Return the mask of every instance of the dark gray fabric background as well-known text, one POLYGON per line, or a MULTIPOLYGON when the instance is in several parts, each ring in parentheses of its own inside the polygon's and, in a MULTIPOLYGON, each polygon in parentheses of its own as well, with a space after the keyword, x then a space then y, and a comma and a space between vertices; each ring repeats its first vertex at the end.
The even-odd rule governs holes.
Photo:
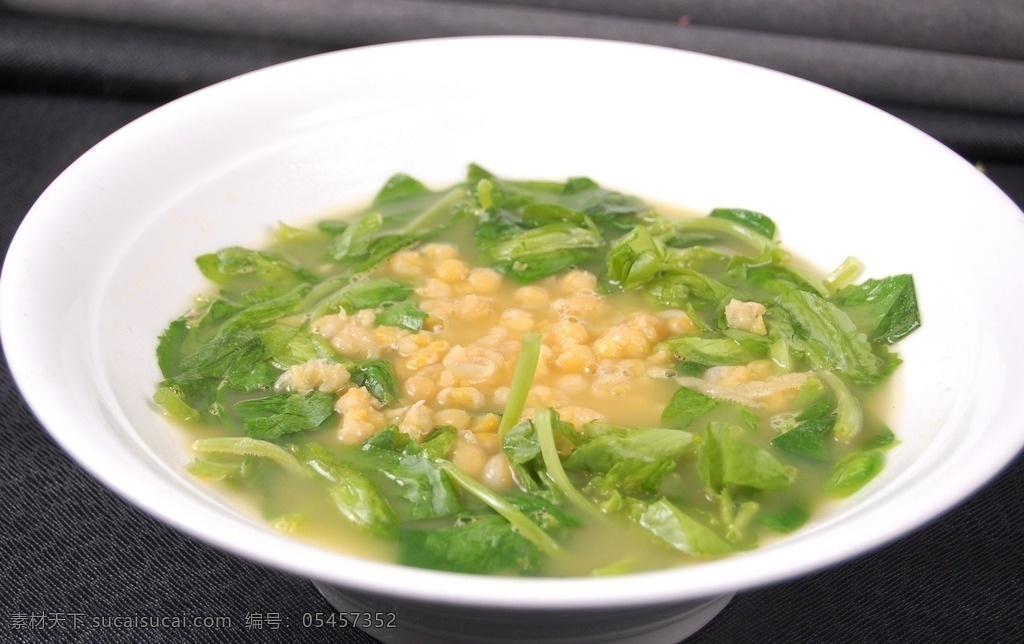
MULTIPOLYGON (((1024 4, 1013 0, 517 0, 500 1, 368 0, 247 0, 0 0, 0 246, 4 254, 22 218, 48 183, 80 154, 118 127, 177 96, 246 71, 309 54, 379 42, 437 36, 501 33, 568 35, 646 42, 725 56, 803 76, 875 104, 935 136, 970 160, 982 163, 993 180, 1021 206, 1024 201, 1024 4)), ((0 366, 0 642, 371 642, 371 638, 351 629, 302 629, 302 613, 330 610, 309 582, 226 555, 159 524, 101 488, 55 447, 24 405, 5 365, 0 366), (129 616, 226 616, 233 626, 207 629, 70 628, 73 613, 84 619, 129 616), (277 613, 287 627, 246 628, 246 616, 277 613), (34 616, 47 616, 47 628, 21 628, 34 616)), ((971 500, 925 528, 862 558, 798 580, 743 593, 691 642, 1023 642, 1024 459, 1017 462, 971 500)))

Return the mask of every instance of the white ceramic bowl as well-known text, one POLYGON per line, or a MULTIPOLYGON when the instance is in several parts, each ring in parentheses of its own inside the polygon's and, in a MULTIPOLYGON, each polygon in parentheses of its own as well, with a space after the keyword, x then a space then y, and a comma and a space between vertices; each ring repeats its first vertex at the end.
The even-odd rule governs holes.
POLYGON ((1020 339, 1024 311, 1017 296, 1024 288, 1024 215, 974 167, 908 125, 851 98, 782 74, 702 55, 640 45, 556 38, 489 37, 412 42, 344 51, 280 65, 210 87, 152 112, 103 141, 64 172, 34 205, 9 250, 0 287, 3 341, 11 369, 33 411, 66 451, 112 490, 167 523, 235 554, 317 580, 336 605, 399 611, 398 629, 376 632, 391 641, 513 641, 518 638, 575 641, 676 641, 701 625, 737 591, 801 575, 868 551, 940 515, 989 481, 1024 445, 1024 346, 1020 339), (203 285, 192 259, 224 245, 260 244, 273 222, 306 220, 371 196, 386 177, 401 170, 436 186, 457 181, 472 160, 504 176, 558 179, 584 174, 609 187, 700 210, 722 205, 753 208, 776 218, 785 244, 825 269, 854 254, 874 277, 909 271, 916 279, 924 326, 901 345, 903 396, 892 421, 902 443, 890 453, 887 469, 870 486, 789 538, 748 553, 685 568, 603 579, 505 579, 440 573, 360 560, 291 540, 233 508, 182 469, 187 457, 172 429, 150 402, 158 372, 153 353, 157 335, 203 285))

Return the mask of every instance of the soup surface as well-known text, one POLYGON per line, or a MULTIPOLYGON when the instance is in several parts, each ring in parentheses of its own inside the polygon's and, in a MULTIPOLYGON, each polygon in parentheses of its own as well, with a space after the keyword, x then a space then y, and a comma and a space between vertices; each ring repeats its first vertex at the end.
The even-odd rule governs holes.
POLYGON ((773 220, 752 210, 718 209, 705 216, 670 216, 637 198, 608 190, 583 177, 557 182, 504 180, 473 164, 462 183, 436 192, 404 174, 391 178, 366 209, 307 228, 280 225, 268 250, 228 248, 197 258, 198 268, 218 287, 162 333, 156 354, 164 377, 153 398, 196 437, 190 472, 230 488, 278 529, 333 549, 419 567, 482 574, 576 576, 649 570, 729 555, 799 528, 822 503, 855 493, 878 473, 895 438, 876 410, 899 360, 891 346, 919 326, 913 282, 909 274, 859 281, 860 263, 849 258, 828 276, 817 276, 780 248, 773 220))

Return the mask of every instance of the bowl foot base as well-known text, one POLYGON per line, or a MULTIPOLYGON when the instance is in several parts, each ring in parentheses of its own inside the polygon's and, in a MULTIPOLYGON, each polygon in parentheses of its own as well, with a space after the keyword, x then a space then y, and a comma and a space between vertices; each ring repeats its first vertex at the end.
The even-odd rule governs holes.
POLYGON ((347 614, 355 626, 386 644, 452 644, 462 642, 476 644, 560 643, 677 644, 700 629, 726 607, 733 594, 666 605, 580 610, 524 611, 482 607, 473 608, 370 596, 315 582, 314 586, 338 612, 347 614))

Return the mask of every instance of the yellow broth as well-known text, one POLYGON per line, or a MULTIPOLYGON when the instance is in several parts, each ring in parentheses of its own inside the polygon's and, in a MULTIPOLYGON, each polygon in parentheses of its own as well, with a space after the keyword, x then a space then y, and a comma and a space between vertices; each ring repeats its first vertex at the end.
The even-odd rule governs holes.
MULTIPOLYGON (((708 335, 709 318, 686 305, 667 306, 636 290, 609 287, 601 261, 582 262, 533 281, 514 280, 487 262, 474 243, 472 226, 463 222, 435 238, 404 245, 350 281, 355 284, 384 280, 407 289, 402 304, 417 314, 421 328, 405 328, 380 317, 397 304, 283 315, 265 324, 306 329, 324 343, 317 356, 306 360, 268 358, 274 383, 242 391, 220 387, 211 408, 213 416, 230 416, 223 409, 258 396, 329 397, 334 412, 318 426, 264 440, 309 467, 300 474, 247 450, 223 453, 197 452, 191 468, 195 475, 214 480, 253 507, 276 529, 326 548, 384 561, 403 560, 402 541, 410 529, 421 535, 432 526, 451 529, 485 518, 502 521, 482 496, 459 489, 459 510, 425 517, 399 500, 405 484, 370 458, 381 436, 396 436, 414 447, 389 452, 390 464, 415 455, 420 473, 433 467, 415 448, 448 431, 444 458, 481 486, 500 495, 537 494, 569 514, 576 525, 541 525, 557 540, 557 552, 535 552, 522 544, 522 565, 498 565, 487 573, 562 576, 623 573, 677 566, 747 549, 797 528, 828 499, 826 492, 842 460, 869 453, 876 467, 893 437, 877 413, 889 394, 887 388, 846 383, 858 397, 863 423, 856 436, 820 440, 827 457, 810 457, 779 447, 777 438, 798 426, 828 433, 841 405, 819 371, 772 353, 717 366, 693 365, 672 350, 671 339, 708 335), (539 410, 554 410, 562 424, 553 437, 569 481, 587 500, 573 505, 541 472, 541 457, 514 465, 501 421, 527 337, 539 338, 539 352, 518 426, 529 429, 539 410), (650 484, 627 478, 622 487, 605 486, 613 471, 574 466, 572 453, 601 434, 632 435, 666 427, 693 439, 650 484), (346 472, 372 483, 395 509, 400 532, 382 537, 343 511, 336 490, 346 472), (708 486, 715 460, 708 442, 721 441, 718 450, 766 454, 776 478, 784 472, 789 483, 708 486), (385 360, 395 376, 395 398, 384 404, 369 385, 360 386, 353 363, 385 360), (693 425, 665 421, 681 387, 712 403, 693 425), (683 517, 662 511, 667 507, 682 508, 683 517)), ((314 281, 333 279, 338 264, 323 259, 332 235, 290 229, 269 251, 305 269, 314 281)), ((237 423, 214 426, 195 422, 196 410, 174 405, 187 387, 170 378, 163 383, 161 404, 184 424, 191 437, 242 435, 237 423)), ((754 338, 767 335, 762 304, 734 299, 719 309, 716 324, 754 338)), ((243 310, 247 291, 268 287, 245 273, 224 282, 234 298, 227 312, 243 310)), ((206 301, 184 321, 200 329, 214 308, 206 301)), ((462 570, 461 564, 423 563, 414 556, 411 564, 462 570)), ((457 550, 465 545, 453 531, 449 548, 457 550)))

